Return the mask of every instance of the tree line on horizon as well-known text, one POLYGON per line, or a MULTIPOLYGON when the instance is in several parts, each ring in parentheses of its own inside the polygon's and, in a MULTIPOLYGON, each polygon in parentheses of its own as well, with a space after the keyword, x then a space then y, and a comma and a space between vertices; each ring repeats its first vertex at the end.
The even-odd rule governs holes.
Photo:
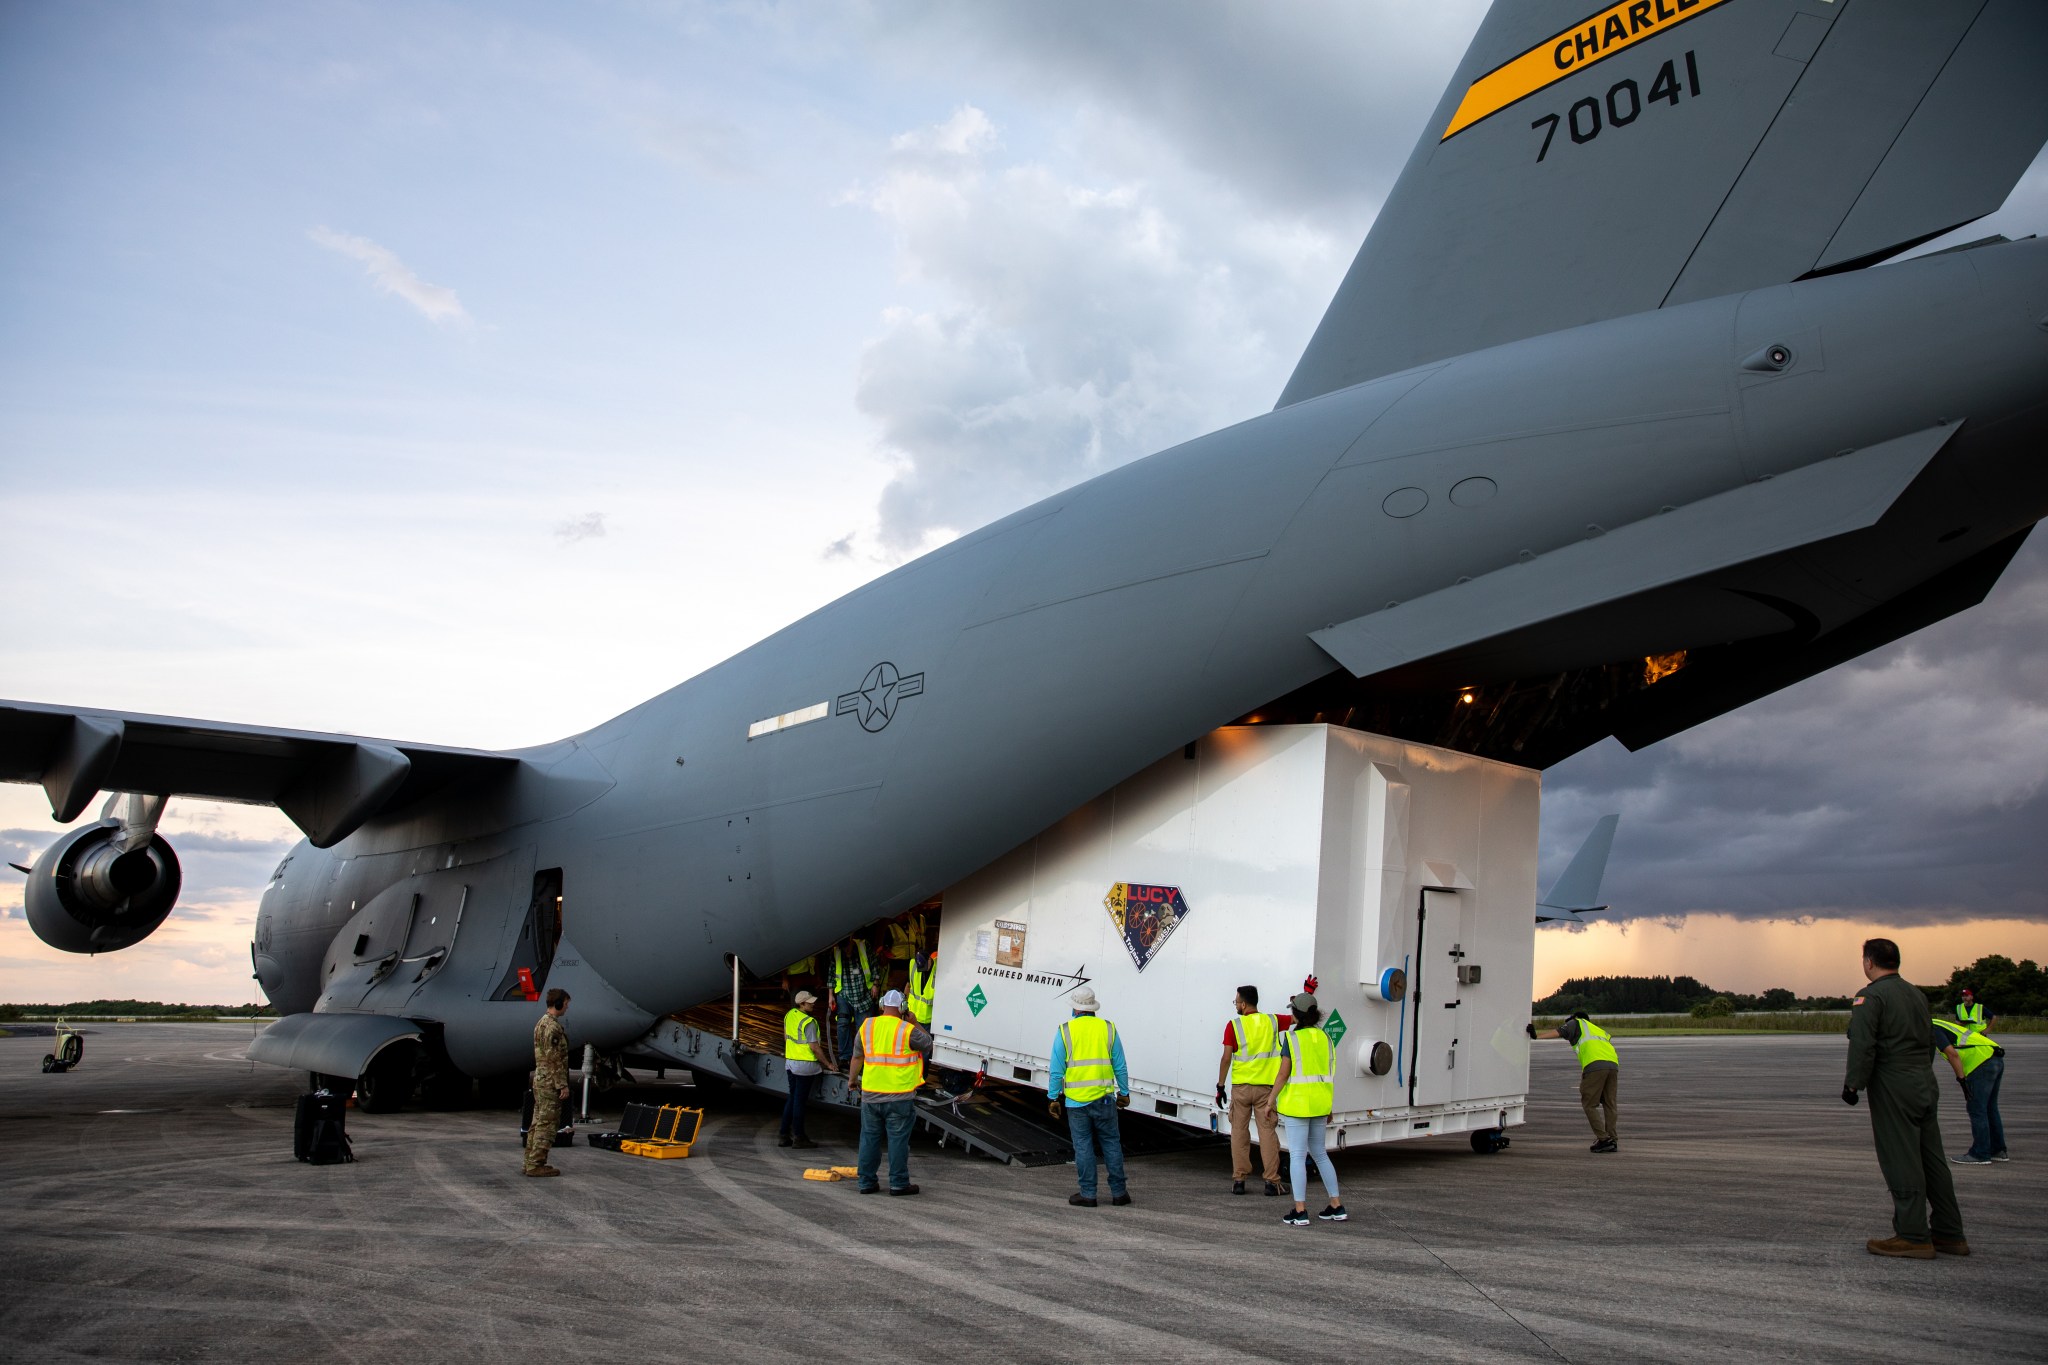
POLYGON ((268 1016, 276 1012, 272 1006, 258 1004, 228 1005, 199 1005, 130 1000, 92 1000, 60 1004, 10 1003, 0 1004, 0 1022, 23 1019, 31 1015, 39 1016, 62 1015, 135 1017, 140 1018, 226 1017, 234 1018, 268 1016))
MULTIPOLYGON (((1755 995, 1717 990, 1688 975, 1671 976, 1604 976, 1567 979, 1556 992, 1532 1003, 1532 1013, 1549 1017, 1577 1012, 1592 1014, 1692 1014, 1708 1017, 1733 1013, 1849 1009, 1849 996, 1800 996, 1787 988, 1773 988, 1755 995)), ((1920 986, 1937 1012, 1951 1013, 1967 987, 1993 1015, 2033 1016, 2048 1015, 2048 971, 2029 959, 2015 960, 1994 953, 1953 971, 1942 986, 1920 986)))

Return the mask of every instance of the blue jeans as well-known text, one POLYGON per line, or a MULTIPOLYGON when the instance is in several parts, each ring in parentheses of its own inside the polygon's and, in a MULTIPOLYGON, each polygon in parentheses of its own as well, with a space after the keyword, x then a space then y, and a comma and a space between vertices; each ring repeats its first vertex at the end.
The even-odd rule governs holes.
POLYGON ((1341 1196, 1335 1170, 1325 1147, 1327 1116, 1304 1118, 1284 1115, 1279 1117, 1289 1155, 1292 1197, 1297 1204, 1306 1204, 1308 1162, 1312 1157, 1331 1204, 1341 1204, 1341 1196))
POLYGON ((843 1068, 850 1062, 853 1050, 855 1033, 864 1020, 880 1015, 879 1008, 870 1001, 858 1011, 852 1008, 848 997, 841 995, 836 1016, 839 1065, 843 1068))
POLYGON ((1993 1056, 1980 1063, 1965 1080, 1973 1141, 1968 1153, 1973 1158, 1988 1159, 2007 1150, 1998 1105, 1998 1098, 2004 1067, 2003 1057, 1993 1056))
POLYGON ((780 1135, 784 1137, 806 1137, 805 1118, 808 1100, 818 1079, 817 1075, 804 1075, 788 1073, 786 1077, 788 1091, 781 1119, 780 1135))
POLYGON ((1123 1197, 1127 1190, 1116 1098, 1111 1095, 1078 1106, 1069 1104, 1066 1111, 1074 1152, 1079 1193, 1092 1198, 1097 1195, 1097 1157, 1107 1172, 1109 1188, 1113 1197, 1123 1197))
POLYGON ((900 1100, 878 1102, 864 1100, 861 1104, 861 1129, 857 1160, 858 1186, 863 1190, 878 1189, 878 1173, 886 1131, 891 1190, 905 1189, 910 1185, 908 1166, 909 1141, 915 1121, 914 1101, 907 1097, 900 1100))

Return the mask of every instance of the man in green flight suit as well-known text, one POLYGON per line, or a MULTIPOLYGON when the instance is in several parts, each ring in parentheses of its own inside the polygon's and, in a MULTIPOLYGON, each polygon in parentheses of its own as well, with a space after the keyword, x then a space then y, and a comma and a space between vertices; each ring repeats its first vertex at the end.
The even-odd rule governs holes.
POLYGON ((555 987, 547 992, 545 1010, 534 1029, 533 1111, 527 1137, 524 1175, 532 1177, 558 1176, 561 1172, 550 1164, 549 1157, 559 1126, 560 1102, 569 1098, 568 1065, 569 1044, 561 1019, 571 999, 565 990, 555 987))
POLYGON ((1923 992, 1898 975, 1901 957, 1895 941, 1875 937, 1863 943, 1863 969, 1869 984, 1853 1001, 1848 1028, 1848 1066, 1841 1099, 1851 1106, 1859 1102, 1859 1092, 1868 1089, 1873 1133, 1879 1165, 1895 1201, 1892 1238, 1868 1239, 1867 1248, 1873 1255, 1933 1259, 1937 1253, 1969 1255, 1952 1179, 1942 1147, 1937 1115, 1938 1092, 1930 1068, 1935 1048, 1931 1010, 1923 992))

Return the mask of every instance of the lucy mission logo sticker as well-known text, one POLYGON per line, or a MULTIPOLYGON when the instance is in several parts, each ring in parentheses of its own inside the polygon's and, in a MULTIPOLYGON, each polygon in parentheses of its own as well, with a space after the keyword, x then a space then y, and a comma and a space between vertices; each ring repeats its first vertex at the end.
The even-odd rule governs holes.
POLYGON ((1623 0, 1556 34, 1483 75, 1469 87, 1442 134, 1441 141, 1584 68, 1660 34, 1728 1, 1724 0, 1623 0))
POLYGON ((1118 930, 1120 939, 1141 973, 1190 912, 1180 888, 1137 883, 1118 882, 1113 884, 1105 898, 1105 907, 1118 930))

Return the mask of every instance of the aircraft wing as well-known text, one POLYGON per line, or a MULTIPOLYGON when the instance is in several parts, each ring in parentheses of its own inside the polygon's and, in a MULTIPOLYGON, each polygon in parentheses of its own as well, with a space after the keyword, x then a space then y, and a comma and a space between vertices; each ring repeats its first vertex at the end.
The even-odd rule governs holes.
POLYGON ((0 781, 42 784, 60 823, 77 818, 101 790, 190 796, 278 806, 317 847, 330 847, 377 813, 396 809, 458 781, 509 774, 519 761, 502 753, 313 732, 19 702, 0 702, 0 781))
POLYGON ((1628 0, 1589 12, 1587 0, 1502 0, 1488 14, 1278 402, 1282 406, 1445 357, 1604 319, 1874 263, 1997 209, 2048 137, 2048 100, 2040 96, 2040 73, 2048 69, 2048 5, 2038 0, 1628 0))

